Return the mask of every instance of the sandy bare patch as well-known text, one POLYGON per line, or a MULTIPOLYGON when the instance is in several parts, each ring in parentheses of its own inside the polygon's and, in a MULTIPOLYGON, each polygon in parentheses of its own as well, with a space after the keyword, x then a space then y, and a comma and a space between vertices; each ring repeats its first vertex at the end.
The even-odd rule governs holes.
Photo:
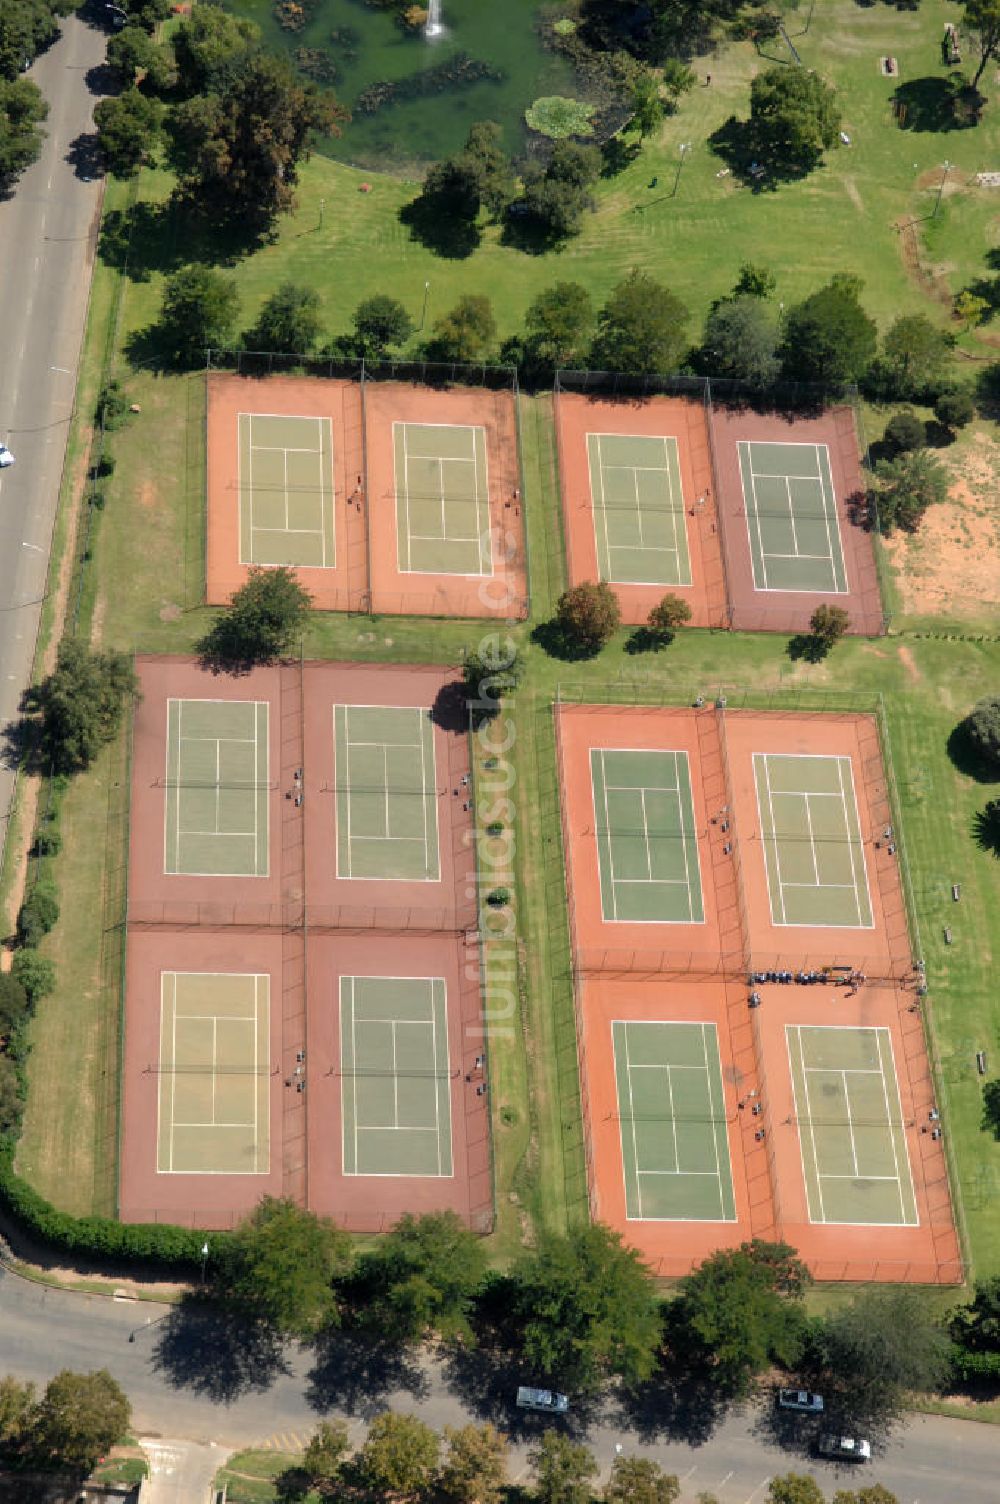
POLYGON ((911 649, 905 645, 900 645, 897 650, 898 657, 908 676, 914 682, 922 681, 923 675, 915 660, 911 649))
POLYGON ((975 618, 995 610, 1000 594, 1000 445, 984 432, 976 432, 969 443, 941 457, 952 477, 948 502, 928 510, 916 535, 898 533, 886 541, 904 614, 935 615, 952 618, 975 618))
POLYGON ((161 621, 170 622, 178 620, 182 614, 182 608, 175 603, 168 602, 159 610, 159 617, 161 621))
POLYGON ((141 508, 151 510, 159 507, 161 498, 158 488, 152 479, 147 477, 140 485, 137 499, 141 508))
POLYGON ((847 195, 859 212, 864 213, 865 207, 859 190, 853 177, 845 175, 843 179, 843 184, 847 195))

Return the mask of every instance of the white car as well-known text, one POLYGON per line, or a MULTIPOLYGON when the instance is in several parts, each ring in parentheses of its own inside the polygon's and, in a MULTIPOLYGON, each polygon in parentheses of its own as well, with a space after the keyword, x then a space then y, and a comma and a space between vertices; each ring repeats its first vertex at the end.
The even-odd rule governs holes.
POLYGON ((833 1435, 824 1435, 818 1440, 817 1449, 821 1456, 836 1460, 862 1462, 871 1460, 871 1445, 868 1439, 833 1435))
POLYGON ((5 468, 15 464, 15 458, 8 448, 2 443, 0 443, 0 468, 5 468))

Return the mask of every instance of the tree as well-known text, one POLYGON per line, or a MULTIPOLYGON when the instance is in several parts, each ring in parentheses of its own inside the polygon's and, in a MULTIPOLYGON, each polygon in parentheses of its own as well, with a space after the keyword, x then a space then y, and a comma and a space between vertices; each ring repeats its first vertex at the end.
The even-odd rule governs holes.
POLYGON ((321 321, 321 303, 318 293, 313 289, 291 282, 285 282, 265 301, 255 325, 246 333, 245 344, 252 350, 293 354, 308 353, 318 338, 321 321))
POLYGON ((12 1376, 0 1377, 0 1444, 6 1449, 15 1447, 23 1440, 35 1407, 35 1385, 30 1382, 23 1383, 12 1376))
POLYGON ((307 1445, 302 1462, 302 1470, 306 1475, 312 1488, 316 1489, 322 1497, 337 1498, 343 1464, 350 1450, 350 1443, 347 1428, 342 1421, 321 1423, 307 1445))
POLYGON ((582 360, 589 344, 594 320, 594 310, 589 291, 579 283, 560 281, 538 295, 530 305, 525 316, 525 351, 528 364, 539 369, 553 370, 562 367, 570 367, 582 360))
POLYGON ((387 295, 378 294, 360 302, 354 313, 353 320, 358 344, 364 354, 380 356, 388 349, 404 345, 413 331, 413 321, 401 302, 387 295))
POLYGON ((793 1367, 802 1351, 806 1323, 802 1295, 811 1279, 791 1247, 754 1240, 735 1249, 718 1250, 682 1281, 677 1298, 667 1308, 667 1342, 673 1356, 693 1370, 709 1372, 715 1387, 726 1394, 741 1398, 749 1391, 753 1378, 775 1361, 793 1367))
POLYGON ((302 80, 284 55, 251 50, 231 61, 213 82, 213 91, 180 101, 167 118, 170 164, 178 175, 180 193, 195 205, 211 205, 213 218, 229 220, 258 231, 270 225, 276 215, 293 207, 298 165, 306 154, 311 133, 336 134, 344 113, 329 94, 302 80))
POLYGON ((475 175, 477 193, 481 204, 494 216, 501 215, 515 195, 515 182, 511 162, 503 148, 503 128, 494 121, 474 122, 470 128, 462 156, 475 175))
POLYGON ((793 1473, 780 1476, 776 1476, 771 1479, 767 1496, 768 1504, 825 1504, 824 1495, 819 1485, 812 1476, 793 1473))
POLYGON ((532 165, 524 171, 524 192, 513 207, 518 215, 532 220, 550 242, 555 243, 578 233, 584 212, 593 207, 591 190, 600 172, 600 157, 597 149, 569 140, 556 140, 550 158, 544 168, 532 165))
POLYGON ((761 295, 744 293, 715 303, 706 320, 702 356, 705 369, 712 375, 741 382, 761 390, 770 386, 778 376, 780 364, 777 354, 779 338, 777 320, 772 309, 761 295))
POLYGON ((416 1498, 428 1491, 438 1469, 439 1438, 431 1428, 414 1416, 384 1412, 373 1421, 359 1459, 361 1474, 368 1489, 376 1496, 383 1494, 395 1497, 400 1502, 416 1498))
POLYGON ((928 507, 946 501, 949 485, 947 473, 939 461, 925 448, 901 455, 894 459, 879 461, 875 468, 880 483, 877 493, 878 514, 882 532, 890 533, 897 527, 911 533, 915 532, 928 507))
POLYGON ((587 653, 596 653, 611 637, 620 624, 621 614, 618 599, 611 587, 605 582, 585 582, 567 590, 559 597, 556 607, 556 621, 565 636, 587 653))
POLYGON ((562 1235, 543 1234, 535 1251, 522 1257, 514 1268, 514 1313, 521 1326, 523 1357, 527 1370, 571 1387, 577 1393, 593 1392, 607 1375, 617 1375, 629 1382, 644 1380, 653 1370, 661 1336, 659 1313, 647 1271, 637 1251, 625 1246, 619 1233, 601 1224, 593 1224, 562 1235))
POLYGON ((995 1079, 983 1084, 983 1116, 982 1127, 993 1134, 994 1138, 1000 1141, 1000 1079, 995 1079))
POLYGON ((209 94, 222 77, 249 54, 260 50, 262 32, 255 23, 235 16, 215 6, 194 6, 173 33, 172 42, 178 73, 178 91, 184 97, 209 94))
POLYGON ((106 56, 107 63, 124 85, 132 85, 138 72, 143 72, 151 66, 158 50, 155 42, 140 26, 128 25, 108 40, 106 56))
POLYGON ((474 1297, 486 1273, 486 1259, 481 1242, 452 1210, 414 1215, 406 1213, 373 1251, 363 1256, 357 1272, 357 1282, 365 1292, 363 1317, 367 1323, 400 1340, 415 1341, 433 1331, 447 1338, 470 1336, 468 1314, 474 1297))
POLYGON ((437 1483, 437 1491, 445 1504, 502 1504, 508 1485, 508 1439, 488 1423, 481 1426, 468 1425, 459 1429, 446 1428, 445 1435, 448 1445, 448 1454, 437 1483))
POLYGON ((65 14, 69 7, 61 3, 51 4, 44 0, 6 0, 0 11, 0 79, 16 80, 25 64, 56 39, 59 34, 56 14, 65 14))
POLYGON ((629 124, 638 134, 642 142, 656 134, 662 126, 666 115, 666 107, 660 91, 660 85, 655 75, 646 69, 638 71, 632 86, 630 103, 633 111, 629 124))
POLYGON ((36 85, 29 80, 21 78, 10 80, 0 78, 0 187, 8 185, 40 155, 43 137, 40 127, 48 114, 48 107, 36 85))
POLYGON ((759 298, 768 298, 776 291, 777 281, 771 269, 761 264, 750 262, 743 262, 740 267, 738 276, 733 288, 733 297, 748 296, 759 298))
POLYGON ((841 121, 835 90, 816 73, 801 67, 776 66, 759 73, 752 81, 750 99, 750 133, 756 155, 778 173, 789 171, 807 172, 817 165, 823 153, 836 142, 841 121))
POLYGON ((991 308, 990 300, 973 292, 969 289, 962 289, 954 298, 953 306, 955 315, 965 327, 967 331, 979 326, 984 320, 991 308))
POLYGON ((822 656, 829 652, 832 647, 848 630, 850 623, 849 613, 842 607, 823 603, 815 609, 810 619, 810 631, 813 637, 822 648, 822 656))
POLYGON ((881 1484, 875 1484, 860 1488, 856 1491, 850 1490, 837 1490, 833 1497, 832 1504, 899 1504, 898 1498, 881 1484))
POLYGON ((86 768, 104 745, 113 739, 118 732, 127 704, 138 692, 138 683, 128 654, 112 652, 93 652, 78 638, 64 638, 58 648, 55 670, 38 687, 29 701, 41 716, 40 736, 42 755, 47 765, 56 773, 72 774, 86 768))
POLYGON ((885 429, 883 439, 885 446, 896 454, 914 451, 926 446, 926 431, 924 423, 910 408, 895 414, 888 422, 885 429))
POLYGON ((120 176, 129 176, 151 157, 158 139, 163 116, 163 107, 157 100, 148 98, 133 86, 118 95, 100 100, 94 108, 94 119, 98 133, 98 144, 109 170, 120 176))
POLYGON ((516 643, 509 637, 502 640, 498 634, 485 636, 476 647, 467 651, 461 668, 467 705, 477 725, 493 719, 499 711, 502 699, 514 693, 520 681, 522 666, 516 643))
POLYGON ((218 1298, 283 1336, 305 1338, 336 1322, 338 1314, 331 1281, 346 1272, 351 1259, 351 1238, 331 1221, 304 1210, 288 1200, 265 1196, 248 1218, 239 1225, 221 1247, 213 1280, 218 1298))
POLYGON ((1000 1352, 1000 1276, 995 1275, 976 1281, 972 1300, 954 1310, 949 1325, 949 1331, 953 1341, 968 1351, 979 1352, 1000 1352))
POLYGON ((85 1473, 91 1470, 99 1458, 127 1433, 131 1418, 131 1407, 123 1391, 105 1368, 85 1375, 62 1369, 48 1384, 30 1420, 30 1447, 35 1456, 74 1472, 85 1473))
POLYGON ((685 600, 673 593, 667 593, 658 604, 651 609, 648 618, 648 628, 654 635, 670 640, 677 629, 691 621, 692 613, 691 607, 685 600))
POLYGON ((415 206, 418 216, 432 219, 436 216, 473 225, 484 206, 493 216, 499 216, 514 197, 516 190, 512 166, 502 147, 503 129, 494 122, 484 121, 472 124, 463 150, 432 166, 425 176, 421 192, 415 206))
POLYGON ((461 297, 448 314, 435 323, 430 348, 433 355, 440 360, 474 364, 487 358, 496 336, 496 326, 491 300, 483 295, 466 295, 461 297))
POLYGON ((291 568, 284 566, 271 568, 251 567, 245 584, 232 596, 229 607, 198 645, 204 660, 222 666, 238 667, 255 663, 269 663, 288 653, 304 630, 312 599, 291 568))
POLYGON ((650 1459, 617 1455, 613 1462, 609 1481, 604 1493, 605 1504, 674 1504, 680 1494, 680 1485, 677 1476, 665 1473, 661 1466, 650 1459))
POLYGON ((616 286, 599 314, 597 335, 590 358, 595 366, 615 372, 650 374, 671 372, 678 367, 686 347, 686 331, 689 315, 683 303, 665 287, 641 271, 634 268, 627 278, 616 286))
POLYGON ((934 415, 938 422, 950 432, 967 426, 976 415, 976 405, 971 392, 964 388, 957 388, 940 393, 934 406, 934 415))
POLYGON ((996 770, 1000 769, 1000 696, 990 694, 977 701, 970 713, 961 724, 962 735, 971 752, 989 768, 996 770))
POLYGON ((943 379, 950 352, 954 345, 954 337, 940 329, 922 314, 897 316, 886 332, 882 340, 881 374, 886 396, 904 400, 917 401, 937 392, 943 379))
POLYGON ((911 1286, 866 1288, 848 1306, 837 1308, 826 1317, 818 1341, 817 1378, 821 1377, 827 1405, 845 1425, 871 1429, 883 1428, 900 1419, 912 1405, 912 1395, 937 1390, 949 1372, 949 1341, 925 1293, 911 1286))
POLYGON ((239 296, 232 278, 206 265, 192 265, 174 274, 166 282, 157 329, 159 341, 167 356, 178 365, 195 365, 204 361, 206 348, 225 348, 230 342, 239 312, 239 296))
POLYGON ((1000 56, 1000 0, 965 0, 964 13, 961 30, 974 38, 979 54, 979 61, 970 87, 976 89, 989 61, 1000 56))
POLYGON ((589 1482, 598 1475, 598 1467, 594 1457, 588 1448, 553 1429, 547 1429, 538 1445, 529 1453, 529 1461, 535 1472, 536 1478, 535 1498, 539 1504, 588 1504, 592 1496, 589 1482))
POLYGON ((28 948, 16 951, 12 961, 12 975, 19 981, 32 1005, 52 993, 55 988, 55 969, 52 959, 28 948))
POLYGON ((0 1036, 7 1037, 24 1016, 28 1008, 28 997, 21 981, 10 972, 0 974, 0 1036))
POLYGON ((781 353, 783 372, 788 379, 830 386, 859 379, 871 365, 876 350, 877 332, 875 323, 865 312, 859 301, 860 279, 839 273, 824 287, 787 311, 781 353))

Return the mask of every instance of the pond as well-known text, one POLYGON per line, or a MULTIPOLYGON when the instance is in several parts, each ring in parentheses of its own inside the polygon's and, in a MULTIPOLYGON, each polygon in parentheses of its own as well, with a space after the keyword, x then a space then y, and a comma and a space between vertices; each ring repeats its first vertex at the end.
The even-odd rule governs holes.
POLYGON ((329 84, 352 115, 341 136, 316 143, 324 154, 362 166, 402 172, 441 158, 461 147, 472 122, 489 118, 502 125, 508 150, 517 152, 526 141, 524 110, 541 94, 573 94, 573 71, 568 61, 542 48, 537 28, 541 0, 440 0, 442 31, 434 37, 405 31, 392 13, 358 0, 277 0, 298 29, 290 30, 278 23, 275 0, 224 0, 228 9, 258 22, 268 43, 286 50, 307 74, 329 84))

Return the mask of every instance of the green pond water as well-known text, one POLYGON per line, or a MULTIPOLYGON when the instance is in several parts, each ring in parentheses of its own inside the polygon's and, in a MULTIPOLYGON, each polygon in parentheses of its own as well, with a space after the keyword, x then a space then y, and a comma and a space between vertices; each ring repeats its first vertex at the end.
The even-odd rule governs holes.
POLYGON ((542 94, 573 94, 573 72, 567 61, 542 49, 536 29, 540 0, 442 0, 443 34, 433 39, 405 33, 390 13, 369 8, 362 0, 320 0, 303 29, 292 33, 278 24, 272 0, 226 0, 227 9, 257 21, 269 43, 294 55, 299 48, 318 51, 333 64, 332 89, 353 114, 340 137, 317 142, 320 150, 335 158, 367 167, 401 170, 441 158, 460 147, 473 121, 495 120, 503 127, 508 150, 518 151, 525 143, 524 109, 542 94), (396 93, 371 114, 356 108, 365 91, 386 82, 403 85, 403 92, 417 84, 431 85, 431 91, 407 98, 396 93), (460 71, 462 56, 487 65, 498 77, 440 81, 435 87, 427 77, 428 70, 444 67, 460 71))

